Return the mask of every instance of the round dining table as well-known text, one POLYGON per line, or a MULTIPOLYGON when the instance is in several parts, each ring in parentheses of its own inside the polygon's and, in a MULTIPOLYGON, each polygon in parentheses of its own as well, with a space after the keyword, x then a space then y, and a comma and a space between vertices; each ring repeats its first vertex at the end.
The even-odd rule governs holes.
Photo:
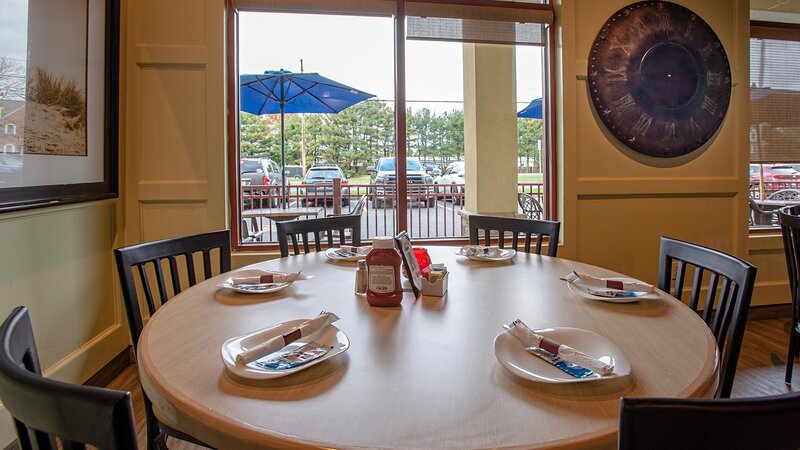
POLYGON ((355 263, 331 260, 322 251, 261 262, 247 267, 314 276, 272 294, 244 294, 216 286, 231 273, 206 280, 174 297, 151 317, 137 345, 140 380, 159 420, 220 449, 299 448, 400 448, 404 449, 533 448, 615 448, 621 397, 713 397, 718 377, 718 350, 712 333, 694 311, 661 290, 657 298, 622 304, 591 300, 573 293, 561 278, 573 271, 609 278, 622 275, 599 267, 565 259, 524 253, 502 262, 476 261, 456 254, 457 247, 427 247, 433 263, 444 263, 448 270, 448 291, 444 297, 420 296, 407 291, 400 307, 370 307, 364 295, 354 294, 355 263), (615 344, 630 362, 630 374, 582 382, 548 382, 519 376, 506 369, 495 356, 495 339, 504 331, 502 326, 520 318, 533 329, 571 327, 594 332, 615 344), (282 378, 256 380, 233 375, 222 362, 221 348, 228 339, 288 321, 313 318, 325 310, 341 318, 333 324, 349 339, 349 349, 320 363, 282 378))

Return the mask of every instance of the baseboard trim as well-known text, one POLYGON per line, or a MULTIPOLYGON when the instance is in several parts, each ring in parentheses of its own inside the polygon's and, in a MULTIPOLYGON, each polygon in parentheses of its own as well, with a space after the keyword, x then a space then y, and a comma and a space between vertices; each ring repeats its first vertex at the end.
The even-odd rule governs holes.
POLYGON ((128 346, 107 364, 85 382, 84 385, 100 387, 105 387, 126 368, 133 363, 132 347, 128 346))
POLYGON ((792 304, 778 304, 776 305, 767 305, 753 306, 750 308, 749 315, 749 320, 761 320, 781 318, 790 318, 792 314, 792 304))

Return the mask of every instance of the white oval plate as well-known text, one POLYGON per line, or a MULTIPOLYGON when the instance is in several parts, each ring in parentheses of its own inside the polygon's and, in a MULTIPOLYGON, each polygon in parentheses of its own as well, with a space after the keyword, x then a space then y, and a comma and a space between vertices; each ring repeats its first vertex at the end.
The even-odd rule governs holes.
POLYGON ((366 258, 367 254, 369 250, 364 250, 369 247, 362 247, 362 252, 366 251, 366 253, 360 253, 356 255, 350 256, 341 256, 336 254, 335 252, 341 250, 340 248, 328 248, 325 253, 325 254, 329 259, 343 261, 358 261, 366 258))
MULTIPOLYGON (((655 300, 660 298, 659 292, 653 292, 647 293, 643 292, 637 293, 637 296, 633 297, 616 297, 618 298, 600 296, 592 294, 588 292, 589 289, 598 290, 603 289, 596 287, 588 287, 579 281, 566 283, 569 290, 576 295, 590 300, 614 303, 629 303, 641 300, 655 300)), ((607 278, 610 280, 631 282, 632 281, 640 281, 635 279, 622 277, 615 278, 607 278)))
POLYGON ((503 249, 493 246, 488 248, 490 249, 491 255, 468 255, 466 250, 473 246, 464 246, 459 249, 458 255, 467 257, 470 259, 478 261, 502 261, 511 259, 517 254, 516 250, 512 249, 503 249))
MULTIPOLYGON (((299 347, 311 342, 316 342, 333 348, 324 355, 306 363, 286 370, 271 370, 262 368, 255 365, 255 361, 246 365, 236 364, 235 359, 238 354, 263 342, 263 338, 257 340, 247 339, 265 330, 260 330, 230 339, 224 342, 221 348, 221 356, 226 369, 235 375, 243 378, 260 380, 283 377, 305 369, 322 362, 347 350, 350 344, 346 335, 335 326, 331 325, 321 331, 300 339, 289 345, 299 347)), ((268 329, 274 331, 273 337, 290 331, 309 319, 299 319, 276 324, 268 329)), ((276 356, 285 351, 283 349, 259 359, 259 360, 276 356)))
POLYGON ((545 383, 575 383, 599 381, 626 376, 630 374, 631 368, 630 363, 620 348, 608 339, 588 330, 568 327, 559 327, 536 330, 537 333, 588 354, 605 362, 614 362, 614 369, 611 375, 603 376, 597 375, 581 379, 573 377, 532 354, 527 352, 520 341, 513 336, 505 332, 499 334, 494 340, 494 354, 501 365, 515 375, 528 380, 545 383))
POLYGON ((261 294, 277 292, 291 285, 293 282, 276 283, 263 287, 252 287, 248 288, 236 286, 233 283, 232 278, 237 277, 253 277, 268 274, 286 274, 281 272, 267 271, 256 269, 246 269, 231 273, 231 275, 216 285, 216 287, 230 289, 237 292, 247 294, 261 294))

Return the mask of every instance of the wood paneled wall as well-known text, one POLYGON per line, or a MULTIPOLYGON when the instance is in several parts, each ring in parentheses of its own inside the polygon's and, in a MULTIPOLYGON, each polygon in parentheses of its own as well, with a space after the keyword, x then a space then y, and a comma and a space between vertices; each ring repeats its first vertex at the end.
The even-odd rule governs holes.
POLYGON ((127 36, 123 41, 127 54, 124 70, 127 76, 126 99, 125 168, 126 218, 124 226, 125 243, 130 244, 226 227, 225 86, 224 45, 224 0, 129 0, 127 4, 128 25, 127 36))

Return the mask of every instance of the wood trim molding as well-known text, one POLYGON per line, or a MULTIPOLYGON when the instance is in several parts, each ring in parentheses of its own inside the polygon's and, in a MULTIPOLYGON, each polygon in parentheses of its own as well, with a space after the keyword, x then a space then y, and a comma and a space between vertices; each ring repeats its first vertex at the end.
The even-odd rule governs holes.
POLYGON ((88 386, 105 387, 135 360, 133 352, 132 346, 128 346, 107 364, 85 382, 83 384, 88 386))

